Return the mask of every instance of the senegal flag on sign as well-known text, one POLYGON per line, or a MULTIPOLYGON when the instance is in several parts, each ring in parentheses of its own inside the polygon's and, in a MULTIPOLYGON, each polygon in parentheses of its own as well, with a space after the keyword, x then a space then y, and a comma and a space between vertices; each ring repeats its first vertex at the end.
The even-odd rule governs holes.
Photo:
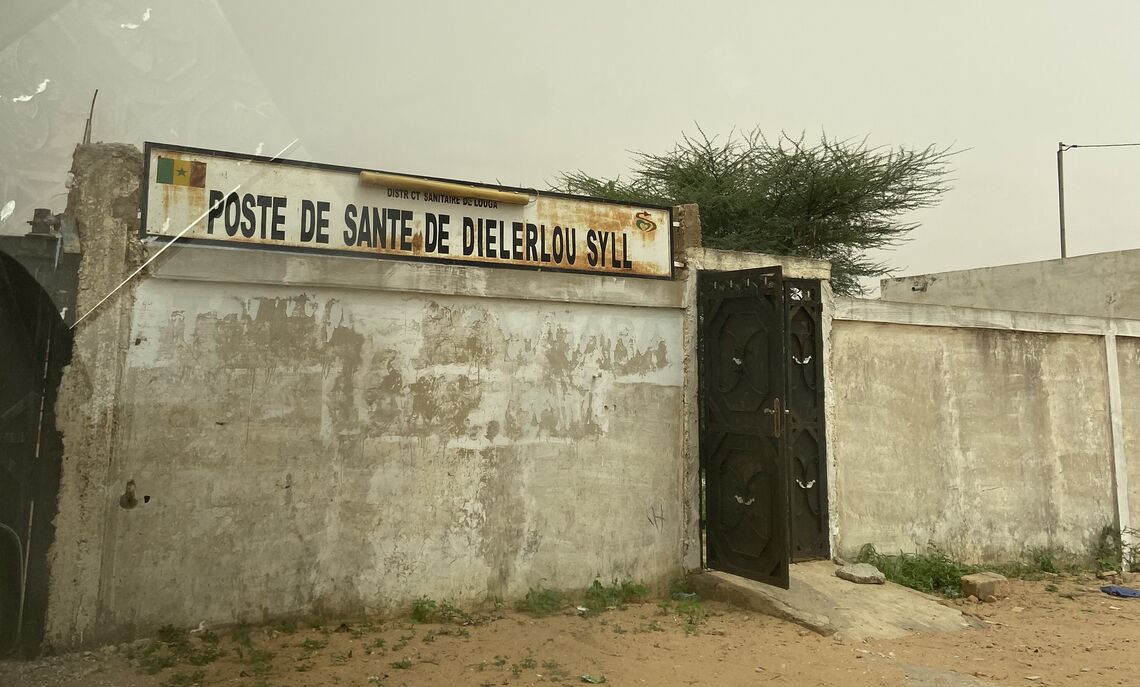
POLYGON ((203 162, 191 161, 163 157, 159 156, 157 166, 157 183, 204 188, 207 164, 203 162))

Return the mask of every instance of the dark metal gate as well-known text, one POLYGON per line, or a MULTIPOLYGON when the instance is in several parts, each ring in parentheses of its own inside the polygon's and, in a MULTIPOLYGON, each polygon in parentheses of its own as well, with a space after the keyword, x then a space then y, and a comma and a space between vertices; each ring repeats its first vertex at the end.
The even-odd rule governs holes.
POLYGON ((730 272, 701 272, 698 277, 700 416, 700 461, 703 474, 707 564, 714 568, 785 588, 789 585, 788 562, 829 557, 823 392, 821 283, 817 280, 783 279, 780 267, 730 272))
POLYGON ((786 363, 784 289, 780 267, 732 272, 703 272, 698 275, 700 422, 700 454, 705 487, 708 566, 784 588, 789 586, 788 472, 785 431, 786 363))
POLYGON ((791 558, 792 562, 830 557, 828 521, 824 423, 822 314, 821 283, 817 280, 788 279, 784 281, 787 318, 787 441, 790 471, 791 558))
POLYGON ((52 523, 56 508, 62 447, 54 422, 54 402, 62 368, 70 356, 70 337, 50 297, 29 273, 13 259, 0 252, 0 658, 16 653, 35 654, 42 636, 47 597, 47 551, 54 534, 52 523))

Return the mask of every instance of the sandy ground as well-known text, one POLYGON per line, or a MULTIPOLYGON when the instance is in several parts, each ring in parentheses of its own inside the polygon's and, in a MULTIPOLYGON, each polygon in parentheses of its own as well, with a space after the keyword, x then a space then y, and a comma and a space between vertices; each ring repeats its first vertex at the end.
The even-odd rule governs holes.
MULTIPOLYGON (((984 629, 853 644, 815 635, 791 623, 704 601, 698 614, 683 614, 652 602, 581 618, 572 611, 540 619, 511 611, 490 612, 475 624, 412 623, 409 619, 368 622, 330 622, 320 627, 216 628, 217 645, 195 636, 186 640, 176 664, 147 675, 146 666, 160 667, 169 645, 159 643, 148 657, 147 642, 26 662, 0 662, 0 684, 6 687, 243 685, 248 687, 328 685, 366 686, 585 684, 584 676, 613 685, 949 685, 1140 685, 1140 599, 1116 599, 1098 591, 1105 582, 1086 576, 1060 576, 1037 582, 1013 581, 1011 596, 994 604, 951 603, 983 620, 984 629)), ((1140 574, 1119 581, 1134 587, 1140 584, 1140 574)))

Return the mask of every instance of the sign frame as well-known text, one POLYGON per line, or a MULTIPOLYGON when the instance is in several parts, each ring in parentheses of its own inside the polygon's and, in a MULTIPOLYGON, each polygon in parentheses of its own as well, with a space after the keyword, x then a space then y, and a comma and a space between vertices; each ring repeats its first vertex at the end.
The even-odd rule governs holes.
POLYGON ((152 151, 156 150, 216 157, 242 161, 248 161, 357 175, 363 172, 377 172, 415 179, 461 185, 490 190, 523 193, 574 200, 664 211, 667 215, 668 274, 656 274, 607 272, 506 262, 493 262, 429 256, 377 253, 289 245, 257 244, 244 245, 238 242, 197 237, 182 237, 178 242, 195 245, 317 255, 400 261, 497 269, 511 269, 584 275, 588 276, 664 280, 675 280, 676 273, 672 206, 631 202, 528 188, 483 183, 441 177, 393 172, 384 170, 274 157, 151 141, 144 141, 143 166, 140 187, 141 192, 139 238, 145 242, 157 241, 167 235, 148 233, 148 208, 151 183, 152 151))

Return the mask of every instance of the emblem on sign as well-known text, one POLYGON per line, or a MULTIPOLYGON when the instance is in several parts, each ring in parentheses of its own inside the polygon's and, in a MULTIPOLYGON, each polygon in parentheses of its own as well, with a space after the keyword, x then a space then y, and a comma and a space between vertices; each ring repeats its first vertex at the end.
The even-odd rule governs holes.
POLYGON ((635 224, 636 228, 642 231, 647 232, 655 231, 656 227, 656 223, 650 218, 650 213, 644 211, 635 213, 635 224))
POLYGON ((207 163, 197 161, 190 161, 159 156, 157 162, 157 170, 156 179, 157 183, 201 188, 205 188, 207 163))

